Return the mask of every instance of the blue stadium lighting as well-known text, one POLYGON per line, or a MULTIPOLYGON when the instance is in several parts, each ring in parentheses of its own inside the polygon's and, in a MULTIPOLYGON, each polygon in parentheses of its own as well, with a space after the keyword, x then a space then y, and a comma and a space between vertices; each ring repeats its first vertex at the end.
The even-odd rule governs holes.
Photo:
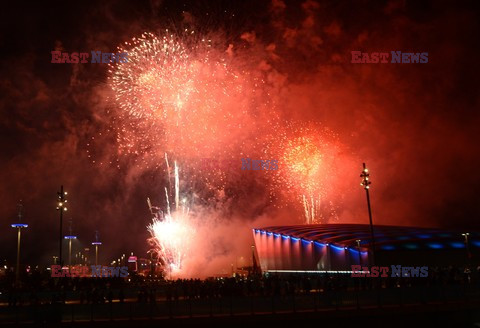
MULTIPOLYGON (((255 228, 254 238, 260 249, 269 251, 265 254, 267 262, 277 260, 271 257, 271 248, 273 244, 275 255, 291 259, 294 256, 306 257, 307 261, 301 263, 308 270, 307 264, 310 265, 311 258, 316 259, 328 254, 324 260, 329 263, 324 267, 335 267, 349 262, 364 265, 371 263, 372 255, 372 242, 368 224, 337 225, 332 223, 331 225, 301 225, 255 228), (292 248, 301 247, 300 253, 292 254, 292 248), (309 249, 311 243, 315 249, 309 249), (268 235, 269 239, 260 234, 268 235), (333 250, 328 250, 330 245, 333 250)), ((406 251, 413 252, 420 250, 436 253, 449 249, 457 252, 468 251, 469 246, 472 253, 480 249, 480 234, 472 231, 468 239, 468 245, 464 242, 460 232, 454 233, 447 231, 436 229, 412 227, 380 226, 374 227, 379 231, 375 235, 377 243, 377 250, 383 252, 387 258, 398 252, 406 251)), ((298 262, 287 263, 281 261, 282 267, 274 262, 268 263, 270 269, 289 269, 297 266, 298 262)))
POLYGON ((460 249, 465 248, 465 244, 460 242, 451 242, 450 244, 452 248, 460 249))
POLYGON ((428 234, 418 234, 417 237, 423 239, 427 239, 432 237, 432 235, 428 234))
POLYGON ((271 273, 297 273, 303 274, 307 273, 314 274, 350 274, 354 273, 353 271, 329 270, 321 270, 323 271, 315 270, 266 270, 266 272, 271 273))
POLYGON ((391 245, 384 245, 380 247, 382 248, 380 249, 385 250, 395 250, 395 246, 391 245))
POLYGON ((342 251, 346 250, 342 247, 334 246, 335 245, 330 245, 331 248, 341 251, 342 251))
MULTIPOLYGON (((358 256, 359 251, 353 248, 349 248, 349 250, 348 251, 357 255, 354 256, 358 256)), ((360 251, 360 255, 363 256, 368 256, 368 251, 360 251)))
POLYGON ((90 244, 95 245, 102 245, 102 243, 100 242, 93 242, 90 244))
POLYGON ((437 243, 429 243, 427 244, 429 248, 436 249, 442 249, 445 247, 441 244, 437 243))
POLYGON ((28 224, 24 224, 19 223, 15 224, 11 224, 11 227, 16 228, 27 228, 28 226, 28 224))
POLYGON ((480 247, 480 241, 470 241, 470 243, 477 247, 480 247))
POLYGON ((64 236, 64 239, 75 239, 78 237, 74 236, 68 235, 70 236, 64 236))

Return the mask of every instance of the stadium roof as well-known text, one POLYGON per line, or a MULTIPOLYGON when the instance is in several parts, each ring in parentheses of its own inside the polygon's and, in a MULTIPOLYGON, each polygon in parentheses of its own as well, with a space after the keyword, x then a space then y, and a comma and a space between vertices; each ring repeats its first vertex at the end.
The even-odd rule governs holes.
MULTIPOLYGON (((400 226, 395 226, 375 225, 374 227, 376 248, 385 251, 395 250, 446 249, 460 249, 465 248, 465 237, 461 234, 466 232, 454 231, 431 228, 424 228, 400 226)), ((327 244, 342 247, 356 247, 356 240, 360 239, 361 247, 369 247, 371 242, 370 233, 370 226, 365 224, 318 224, 314 225, 272 226, 259 229, 252 229, 257 233, 262 233, 284 238, 300 239, 307 242, 314 242, 322 244, 327 244)), ((468 232, 468 243, 469 247, 480 248, 480 233, 476 232, 468 232)))

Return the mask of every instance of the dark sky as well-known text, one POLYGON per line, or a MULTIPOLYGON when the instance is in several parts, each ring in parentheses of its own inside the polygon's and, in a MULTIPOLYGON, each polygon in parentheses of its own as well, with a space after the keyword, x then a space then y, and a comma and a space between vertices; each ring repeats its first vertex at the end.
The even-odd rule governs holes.
MULTIPOLYGON (((144 199, 151 197, 158 201, 163 188, 163 172, 154 170, 130 171, 128 159, 121 163, 121 170, 110 164, 94 165, 87 157, 88 143, 101 132, 105 137, 94 146, 99 158, 105 158, 117 148, 113 137, 108 135, 111 116, 105 114, 103 91, 107 83, 107 67, 102 64, 51 64, 50 51, 58 49, 69 52, 114 51, 119 44, 146 31, 159 33, 167 27, 173 30, 188 26, 206 35, 215 35, 220 45, 234 44, 250 69, 264 69, 281 117, 286 120, 319 122, 333 130, 359 162, 366 161, 374 172, 372 194, 376 223, 428 226, 462 229, 478 229, 480 212, 479 127, 479 12, 475 1, 280 1, 173 1, 133 1, 20 3, 12 1, 4 3, 0 12, 0 147, 0 221, 3 227, 0 237, 0 259, 14 260, 15 233, 9 226, 15 219, 17 202, 22 198, 25 209, 25 221, 30 225, 22 241, 24 256, 44 264, 57 252, 58 214, 55 210, 56 193, 62 184, 68 189, 70 206, 65 222, 72 216, 79 246, 90 244, 97 229, 105 246, 105 259, 130 251, 145 255, 149 212, 144 199), (429 64, 351 64, 351 50, 369 52, 394 50, 429 53, 429 64)), ((261 202, 250 202, 248 198, 238 200, 238 208, 233 207, 234 216, 251 223, 261 215, 300 216, 301 212, 278 213, 261 202)), ((344 222, 363 222, 365 213, 364 194, 357 189, 342 205, 340 218, 344 222)))

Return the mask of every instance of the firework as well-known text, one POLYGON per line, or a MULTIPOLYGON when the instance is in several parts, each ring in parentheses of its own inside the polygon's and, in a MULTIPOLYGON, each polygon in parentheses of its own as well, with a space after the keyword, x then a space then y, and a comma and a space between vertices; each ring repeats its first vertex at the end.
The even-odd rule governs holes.
MULTIPOLYGON (((195 234, 195 230, 190 213, 190 209, 185 200, 180 203, 180 187, 179 172, 177 164, 174 164, 175 194, 175 200, 173 209, 171 208, 168 188, 165 187, 166 204, 166 212, 160 208, 152 206, 149 199, 146 199, 153 217, 152 223, 146 226, 151 236, 148 243, 153 247, 151 251, 163 264, 167 272, 172 277, 181 275, 183 267, 183 262, 189 252, 192 238, 195 234)), ((165 154, 165 159, 168 167, 168 159, 165 154)))
POLYGON ((332 133, 327 130, 314 125, 300 128, 292 124, 280 134, 279 141, 268 148, 268 153, 279 160, 279 170, 273 172, 272 181, 273 195, 284 193, 289 200, 293 199, 303 207, 304 219, 306 224, 319 223, 324 223, 328 221, 337 219, 334 203, 332 201, 340 178, 339 173, 341 146, 332 133))
MULTIPOLYGON (((238 161, 243 157, 252 157, 278 159, 281 169, 267 176, 271 179, 273 193, 287 194, 290 200, 294 199, 301 204, 307 223, 325 222, 336 217, 332 194, 339 178, 338 163, 339 144, 332 134, 315 126, 298 128, 292 125, 285 129, 275 110, 275 106, 267 106, 270 94, 262 76, 257 74, 258 67, 241 65, 233 52, 217 46, 206 37, 197 36, 193 31, 186 30, 180 33, 172 33, 168 30, 159 35, 145 33, 118 48, 118 52, 128 52, 129 63, 113 64, 109 67, 109 85, 113 91, 113 101, 115 121, 111 129, 116 131, 120 154, 131 154, 140 157, 134 164, 141 165, 150 162, 157 166, 159 155, 168 151, 181 161, 190 183, 195 184, 201 201, 207 204, 211 198, 216 202, 241 194, 247 189, 245 181, 250 181, 252 186, 269 182, 257 177, 252 178, 233 172, 226 173, 221 170, 202 170, 200 163, 201 158, 219 158, 238 161)), ((173 190, 171 181, 168 190, 173 190)), ((178 198, 173 203, 178 207, 178 198)))
POLYGON ((250 109, 255 107, 256 91, 263 82, 258 77, 236 66, 224 49, 214 49, 210 40, 198 36, 192 31, 186 30, 179 34, 174 34, 167 30, 162 37, 149 33, 145 33, 118 48, 118 52, 128 52, 128 64, 111 64, 109 68, 109 85, 113 92, 113 104, 115 108, 115 123, 111 126, 117 133, 117 141, 119 145, 119 153, 139 155, 145 161, 157 162, 158 155, 167 152, 174 154, 177 158, 185 158, 200 153, 204 156, 218 156, 219 150, 239 148, 251 134, 247 133, 255 127, 255 118, 251 117, 250 109))

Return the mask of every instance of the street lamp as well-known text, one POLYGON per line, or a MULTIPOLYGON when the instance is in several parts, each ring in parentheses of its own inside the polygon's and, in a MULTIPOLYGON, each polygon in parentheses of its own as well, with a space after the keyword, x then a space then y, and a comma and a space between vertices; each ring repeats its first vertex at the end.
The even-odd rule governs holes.
POLYGON ((98 249, 101 244, 102 246, 102 244, 98 239, 98 231, 96 231, 95 235, 96 241, 91 243, 91 244, 95 246, 95 265, 98 265, 98 249))
POLYGON ((71 267, 72 248, 72 241, 73 239, 77 239, 77 237, 72 235, 66 235, 68 236, 63 237, 69 241, 69 267, 71 267))
POLYGON ((363 163, 363 170, 360 176, 362 179, 362 181, 360 185, 363 186, 366 192, 367 202, 369 217, 370 228, 372 243, 372 265, 375 265, 375 244, 374 231, 372 218, 370 200, 369 194, 369 190, 371 182, 369 179, 369 175, 368 170, 365 163, 363 163))
POLYGON ((101 242, 92 242, 92 245, 95 245, 95 264, 98 265, 98 251, 99 245, 103 245, 102 244, 101 242))
POLYGON ((468 239, 469 233, 463 233, 462 236, 464 237, 465 247, 466 245, 467 258, 467 262, 470 259, 471 255, 469 250, 469 246, 468 239))
POLYGON ((356 240, 358 250, 359 258, 359 262, 360 266, 362 266, 361 251, 360 244, 361 240, 359 239, 356 240))
MULTIPOLYGON (((26 224, 20 223, 11 224, 11 228, 15 228, 18 230, 17 239, 17 251, 16 272, 16 282, 17 284, 19 280, 20 266, 20 254, 21 234, 21 230, 22 228, 26 228, 29 226, 26 224)), ((20 203, 18 206, 18 221, 21 222, 23 209, 23 205, 20 203)))
POLYGON ((69 235, 63 237, 69 241, 69 264, 68 262, 69 268, 70 268, 72 264, 72 241, 73 239, 77 239, 77 236, 74 236, 72 233, 72 226, 73 220, 74 219, 70 218, 69 223, 69 235))
POLYGON ((87 261, 89 256, 89 253, 90 249, 88 248, 84 248, 84 255, 85 255, 84 257, 85 263, 83 264, 87 265, 87 261))
POLYGON ((63 212, 68 210, 66 206, 67 200, 66 198, 67 192, 64 192, 63 188, 63 184, 60 190, 57 194, 57 201, 58 201, 56 209, 58 211, 60 211, 60 221, 59 242, 59 263, 62 267, 63 266, 62 255, 62 240, 63 230, 62 226, 63 218, 63 212))

